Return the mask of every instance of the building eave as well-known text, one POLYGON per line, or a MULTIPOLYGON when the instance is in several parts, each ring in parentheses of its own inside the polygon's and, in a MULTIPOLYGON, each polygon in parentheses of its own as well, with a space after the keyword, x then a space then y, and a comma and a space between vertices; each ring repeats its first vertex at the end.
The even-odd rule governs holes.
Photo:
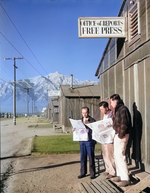
MULTIPOLYGON (((112 38, 109 38, 104 51, 101 59, 98 67, 96 71, 95 76, 99 76, 99 70, 104 57, 108 47, 109 43, 111 39, 112 38)), ((127 0, 124 0, 122 4, 119 12, 118 16, 119 18, 123 10, 125 4, 127 0)))

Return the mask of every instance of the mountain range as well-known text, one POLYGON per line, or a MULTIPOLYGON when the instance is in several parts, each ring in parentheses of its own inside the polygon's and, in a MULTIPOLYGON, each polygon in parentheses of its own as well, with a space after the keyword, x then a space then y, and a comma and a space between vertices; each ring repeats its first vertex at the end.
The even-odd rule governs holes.
MULTIPOLYGON (((59 91, 60 85, 69 85, 71 82, 71 76, 59 74, 60 73, 56 72, 54 73, 50 73, 49 75, 45 76, 40 76, 32 78, 26 79, 21 79, 16 82, 16 112, 19 113, 27 113, 27 102, 28 100, 29 108, 29 113, 32 113, 32 111, 35 113, 41 112, 43 108, 47 106, 48 102, 50 102, 50 100, 48 96, 48 92, 51 91, 59 91)), ((1 112, 7 113, 12 113, 13 111, 13 90, 14 84, 13 80, 8 82, 2 83, 0 81, 0 90, 1 108, 1 112)), ((73 85, 85 85, 98 84, 98 82, 90 81, 89 80, 81 81, 77 79, 73 78, 73 85)))

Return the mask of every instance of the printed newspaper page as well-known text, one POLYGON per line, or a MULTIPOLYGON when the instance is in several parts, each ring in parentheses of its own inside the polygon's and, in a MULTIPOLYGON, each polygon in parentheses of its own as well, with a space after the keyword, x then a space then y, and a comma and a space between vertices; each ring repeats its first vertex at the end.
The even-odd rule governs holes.
POLYGON ((72 125, 73 129, 75 129, 73 132, 73 141, 88 141, 88 129, 86 129, 86 128, 82 121, 81 120, 77 120, 69 119, 72 125))
POLYGON ((115 132, 112 126, 113 124, 113 122, 111 118, 108 118, 108 119, 95 122, 87 124, 86 124, 88 127, 92 129, 92 139, 93 139, 102 144, 108 143, 112 143, 113 141, 115 132))

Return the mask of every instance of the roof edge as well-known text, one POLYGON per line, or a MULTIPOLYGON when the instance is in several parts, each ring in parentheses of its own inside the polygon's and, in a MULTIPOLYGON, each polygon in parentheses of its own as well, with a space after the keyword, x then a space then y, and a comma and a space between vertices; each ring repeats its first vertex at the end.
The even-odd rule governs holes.
MULTIPOLYGON (((98 73, 103 59, 105 54, 110 41, 112 38, 109 38, 105 48, 101 59, 98 67, 95 73, 95 76, 98 76, 100 74, 98 73)), ((124 7, 125 4, 127 0, 123 0, 123 2, 120 9, 118 16, 120 16, 124 7)))

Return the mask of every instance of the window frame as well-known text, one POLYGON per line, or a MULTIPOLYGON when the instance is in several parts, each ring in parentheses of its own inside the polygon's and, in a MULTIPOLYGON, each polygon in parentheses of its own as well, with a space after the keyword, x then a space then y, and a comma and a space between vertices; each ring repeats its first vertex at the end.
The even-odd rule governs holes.
MULTIPOLYGON (((129 28, 128 33, 128 43, 129 47, 135 43, 135 42, 141 38, 140 28, 140 24, 139 9, 139 1, 137 0, 131 7, 128 12, 128 30, 129 28), (132 30, 134 27, 136 30, 135 26, 133 25, 134 26, 132 29, 131 27, 131 15, 129 14, 134 14, 137 9, 137 34, 132 38, 131 37, 131 32, 132 30), (136 5, 137 7, 135 10, 136 5)), ((136 21, 136 18, 132 19, 136 21)))

